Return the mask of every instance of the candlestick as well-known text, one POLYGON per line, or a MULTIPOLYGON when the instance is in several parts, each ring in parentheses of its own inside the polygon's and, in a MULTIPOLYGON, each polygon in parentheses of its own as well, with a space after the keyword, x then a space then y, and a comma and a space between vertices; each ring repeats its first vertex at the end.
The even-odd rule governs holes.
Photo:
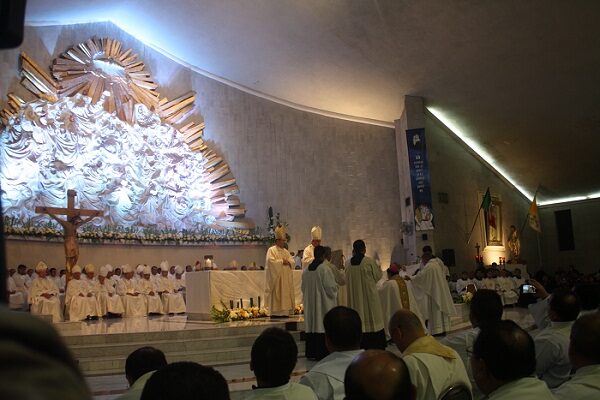
POLYGON ((251 296, 250 301, 250 306, 251 308, 254 307, 254 300, 251 296))
POLYGON ((243 308, 243 301, 241 297, 240 300, 240 307, 243 308))
POLYGON ((258 296, 258 306, 260 309, 261 305, 261 298, 262 297, 258 296))
POLYGON ((233 300, 230 300, 230 309, 233 309, 233 300))

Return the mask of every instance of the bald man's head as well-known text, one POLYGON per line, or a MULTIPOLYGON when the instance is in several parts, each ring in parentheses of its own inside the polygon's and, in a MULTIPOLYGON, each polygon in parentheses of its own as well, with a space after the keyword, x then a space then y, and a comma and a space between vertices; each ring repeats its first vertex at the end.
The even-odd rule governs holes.
POLYGON ((394 314, 390 320, 389 325, 389 331, 392 339, 400 351, 404 351, 412 342, 421 337, 425 336, 425 332, 422 324, 418 317, 414 313, 409 310, 401 309, 394 314))
POLYGON ((600 312, 596 312, 584 315, 575 321, 571 330, 570 340, 569 355, 572 364, 575 369, 585 366, 592 365, 600 365, 600 342, 598 338, 600 337, 600 312))
POLYGON ((346 398, 348 400, 388 400, 413 399, 413 392, 408 370, 403 360, 392 353, 381 350, 368 350, 355 357, 349 366, 346 371, 344 383, 346 398))

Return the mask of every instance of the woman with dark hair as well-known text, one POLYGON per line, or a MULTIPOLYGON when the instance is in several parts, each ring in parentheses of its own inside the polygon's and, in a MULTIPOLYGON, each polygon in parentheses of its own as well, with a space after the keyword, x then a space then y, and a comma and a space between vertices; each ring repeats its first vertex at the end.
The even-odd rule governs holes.
POLYGON ((363 335, 361 343, 361 348, 368 349, 386 349, 386 340, 384 330, 384 324, 381 305, 376 285, 382 276, 382 272, 380 268, 372 258, 366 256, 366 246, 363 240, 358 240, 353 243, 353 255, 346 270, 348 291, 348 299, 349 307, 357 311, 361 318, 363 335))

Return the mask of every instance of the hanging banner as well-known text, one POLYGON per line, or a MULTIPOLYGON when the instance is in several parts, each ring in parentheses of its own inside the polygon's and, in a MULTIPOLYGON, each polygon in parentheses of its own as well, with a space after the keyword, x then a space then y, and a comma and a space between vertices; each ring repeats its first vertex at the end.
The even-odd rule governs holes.
POLYGON ((428 164, 425 137, 425 129, 420 129, 406 130, 408 149, 409 163, 414 210, 415 226, 415 230, 419 231, 430 230, 434 229, 431 188, 431 183, 428 164))

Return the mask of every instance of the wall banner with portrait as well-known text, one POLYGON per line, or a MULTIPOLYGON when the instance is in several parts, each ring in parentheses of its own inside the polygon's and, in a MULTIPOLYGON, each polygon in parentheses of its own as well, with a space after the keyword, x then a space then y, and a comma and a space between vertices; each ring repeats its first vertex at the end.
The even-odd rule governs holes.
POLYGON ((504 246, 503 240, 502 217, 502 200, 497 196, 491 195, 491 204, 488 210, 483 210, 483 216, 482 220, 485 242, 486 246, 504 246))
POLYGON ((414 211, 415 227, 415 231, 434 230, 431 188, 431 182, 428 163, 425 136, 425 129, 421 129, 406 130, 408 148, 409 164, 414 211))

